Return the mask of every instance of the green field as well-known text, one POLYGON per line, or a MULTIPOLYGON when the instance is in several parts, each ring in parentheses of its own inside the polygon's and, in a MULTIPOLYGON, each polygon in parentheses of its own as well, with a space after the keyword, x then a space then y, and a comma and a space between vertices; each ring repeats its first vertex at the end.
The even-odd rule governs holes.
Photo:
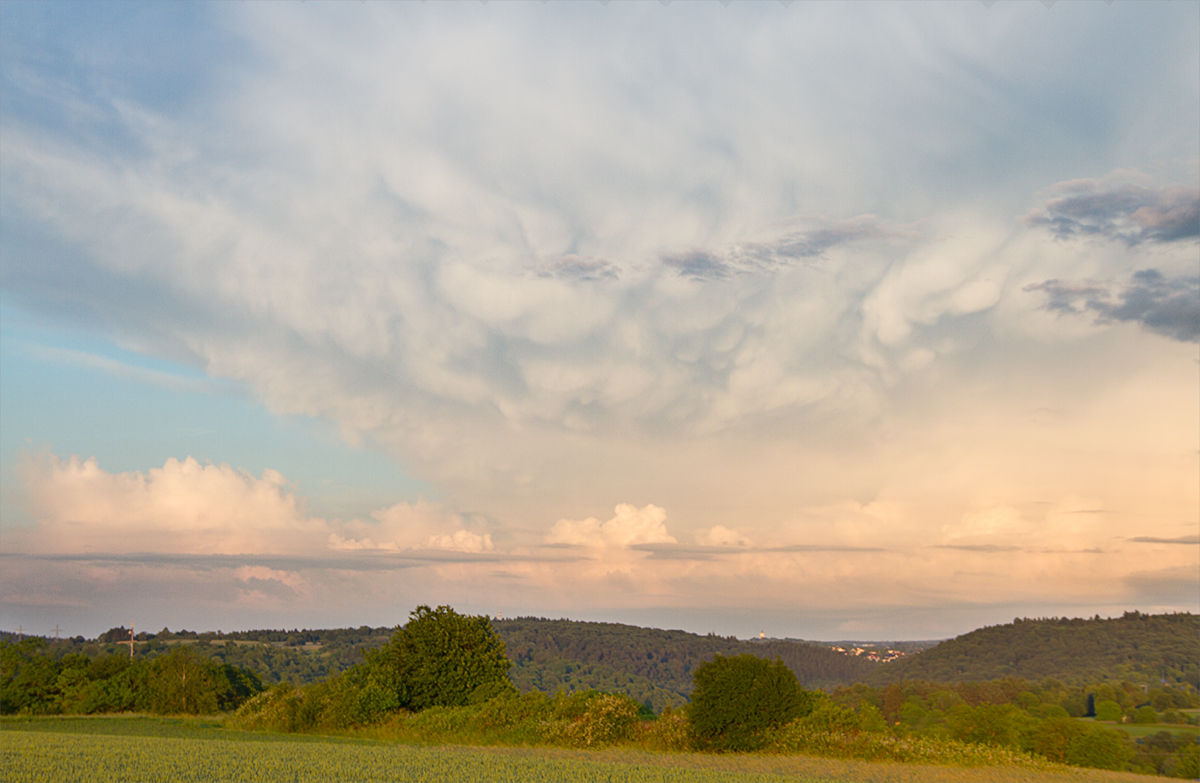
POLYGON ((502 781, 506 783, 609 781, 616 783, 743 783, 786 781, 820 783, 1090 783, 1152 780, 1143 776, 1069 768, 1038 770, 991 767, 969 768, 835 760, 801 756, 674 754, 623 750, 583 751, 542 748, 470 748, 458 746, 419 746, 349 738, 230 731, 222 728, 219 720, 180 718, 111 717, 107 718, 45 718, 0 720, 0 775, 4 781, 101 781, 119 783, 126 781, 249 781, 303 783, 322 781, 502 781))
POLYGON ((1127 733, 1134 738, 1153 735, 1163 731, 1176 735, 1192 736, 1193 737, 1200 736, 1200 726, 1162 723, 1148 724, 1120 723, 1112 721, 1100 721, 1090 718, 1079 718, 1081 722, 1118 729, 1127 733))

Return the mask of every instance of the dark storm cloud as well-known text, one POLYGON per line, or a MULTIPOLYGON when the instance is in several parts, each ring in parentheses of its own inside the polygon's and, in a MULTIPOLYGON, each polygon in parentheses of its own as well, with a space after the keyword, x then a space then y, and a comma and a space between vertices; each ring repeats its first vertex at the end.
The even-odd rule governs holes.
POLYGON ((1107 188, 1095 180, 1078 180, 1057 185, 1055 189, 1062 193, 1027 215, 1023 220, 1029 225, 1047 228, 1060 238, 1065 239, 1076 236, 1098 236, 1132 246, 1145 242, 1165 243, 1200 237, 1200 191, 1178 187, 1146 188, 1130 184, 1107 188))
POLYGON ((1043 291, 1049 296, 1045 306, 1049 310, 1066 313, 1093 312, 1099 322, 1133 321, 1156 333, 1184 342, 1200 342, 1200 277, 1167 278, 1153 268, 1136 271, 1124 286, 1090 282, 1076 283, 1054 279, 1025 287, 1025 291, 1043 291))

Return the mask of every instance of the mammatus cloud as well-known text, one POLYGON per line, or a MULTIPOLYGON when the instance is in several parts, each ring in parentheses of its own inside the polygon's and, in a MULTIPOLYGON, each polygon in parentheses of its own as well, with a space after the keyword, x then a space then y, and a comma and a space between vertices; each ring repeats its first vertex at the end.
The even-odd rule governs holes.
POLYGON ((531 272, 538 277, 589 282, 618 279, 619 271, 616 265, 604 259, 568 254, 541 263, 531 267, 531 272))
POLYGON ((851 219, 839 220, 817 215, 794 218, 792 224, 807 224, 805 228, 788 231, 772 241, 736 244, 720 250, 693 250, 664 254, 659 258, 662 264, 680 276, 695 281, 714 281, 726 279, 734 275, 776 271, 797 263, 819 258, 827 251, 844 245, 871 240, 912 240, 918 236, 911 228, 891 225, 873 215, 862 215, 851 219))
POLYGON ((1060 238, 1065 239, 1078 236, 1095 236, 1124 243, 1130 247, 1143 243, 1165 243, 1193 239, 1200 236, 1200 190, 1182 187, 1145 187, 1133 184, 1111 184, 1104 180, 1080 179, 1057 184, 1051 190, 1058 194, 1023 218, 1028 225, 1047 228, 1060 238))
POLYGON ((676 539, 668 533, 665 525, 666 513, 664 509, 653 505, 648 505, 640 509, 628 504, 618 504, 615 509, 615 516, 604 523, 594 517, 579 521, 561 519, 555 523, 546 537, 546 543, 594 547, 627 547, 638 544, 676 543, 676 539))
POLYGON ((1200 342, 1200 277, 1167 278, 1154 268, 1135 271, 1126 283, 1075 282, 1052 280, 1026 286, 1025 291, 1041 291, 1049 295, 1045 307, 1054 312, 1076 314, 1092 312, 1101 323, 1133 321, 1154 332, 1184 342, 1200 342))

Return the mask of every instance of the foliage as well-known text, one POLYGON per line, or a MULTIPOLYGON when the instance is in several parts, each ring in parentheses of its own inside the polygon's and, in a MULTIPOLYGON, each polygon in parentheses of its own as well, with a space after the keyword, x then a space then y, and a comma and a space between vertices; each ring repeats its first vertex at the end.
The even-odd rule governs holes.
POLYGON ((575 747, 594 747, 610 745, 630 739, 639 723, 637 702, 622 694, 607 694, 597 693, 586 700, 583 711, 564 725, 552 727, 548 733, 551 738, 557 739, 564 744, 575 747))
POLYGON ((107 655, 95 658, 77 652, 55 657, 44 639, 28 639, 18 642, 0 639, 0 712, 7 714, 87 714, 139 711, 201 714, 236 708, 263 688, 255 673, 227 664, 222 665, 195 655, 190 648, 175 647, 169 654, 150 660, 140 659, 130 660, 127 655, 107 655))
POLYGON ((1121 720, 1123 712, 1120 704, 1113 700, 1106 699, 1095 704, 1096 720, 1115 722, 1121 720))
POLYGON ((1125 681, 1156 686, 1161 682, 1200 689, 1200 661, 1196 655, 1196 640, 1200 635, 1200 616, 1188 613, 1150 615, 1128 611, 1122 617, 1106 619, 1017 619, 1011 624, 981 628, 916 654, 880 666, 866 677, 866 681, 877 685, 906 680, 929 680, 943 682, 981 681, 1009 677, 1032 679, 1054 678, 1070 684, 1125 681))
POLYGON ((462 616, 449 606, 437 607, 419 606, 411 613, 409 622, 396 630, 389 644, 370 653, 363 668, 367 679, 395 692, 399 706, 416 710, 437 706, 458 706, 485 701, 514 690, 508 678, 509 661, 505 655, 505 643, 494 631, 487 616, 462 616))
POLYGON ((1015 750, 939 738, 915 737, 902 737, 887 733, 817 730, 802 721, 797 721, 774 734, 768 749, 777 752, 806 753, 835 758, 848 758, 875 761, 887 760, 918 764, 944 764, 969 767, 978 766, 1000 766, 1029 769, 1048 768, 1048 763, 1015 750))
POLYGON ((1120 770, 1134 757, 1134 751, 1122 735, 1116 731, 1109 729, 1093 728, 1072 739, 1067 745, 1065 759, 1068 764, 1101 769, 1120 770))
POLYGON ((707 749, 741 751, 761 748, 768 743, 767 733, 804 714, 811 709, 807 695, 797 682, 794 674, 778 659, 770 662, 751 654, 727 657, 718 655, 695 670, 694 687, 688 714, 698 746, 707 749))
POLYGON ((769 659, 781 658, 805 688, 826 687, 851 683, 874 669, 878 665, 864 658, 849 656, 822 645, 788 641, 741 641, 734 638, 616 624, 532 618, 493 621, 493 625, 505 642, 513 667, 509 675, 521 693, 539 690, 544 692, 600 690, 625 693, 638 701, 649 701, 655 711, 686 704, 691 691, 693 669, 716 654, 726 655, 752 654, 769 659))
POLYGON ((1139 724, 1151 724, 1159 722, 1159 716, 1153 707, 1147 704, 1137 708, 1133 715, 1133 722, 1139 724))
MULTIPOLYGON (((306 630, 262 630, 223 633, 163 630, 156 634, 139 632, 134 647, 134 661, 155 659, 183 645, 191 648, 199 657, 252 672, 266 685, 287 681, 298 684, 315 683, 345 671, 364 660, 364 652, 387 643, 395 629, 363 627, 355 629, 306 630)), ((114 628, 92 641, 79 637, 57 640, 37 639, 46 655, 56 660, 72 655, 82 654, 91 659, 129 656, 128 629, 114 628)), ((15 635, 0 631, 0 638, 16 644, 15 635)))

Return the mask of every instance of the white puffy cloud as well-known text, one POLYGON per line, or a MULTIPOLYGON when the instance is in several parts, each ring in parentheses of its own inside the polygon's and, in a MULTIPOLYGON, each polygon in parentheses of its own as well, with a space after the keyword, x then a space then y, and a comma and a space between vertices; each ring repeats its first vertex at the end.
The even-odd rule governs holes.
POLYGON ((593 517, 578 521, 560 518, 545 537, 546 542, 552 544, 565 544, 592 547, 627 547, 638 544, 676 543, 676 539, 669 534, 665 524, 666 510, 651 504, 639 509, 629 504, 619 504, 614 508, 615 516, 603 522, 593 517))
POLYGON ((305 516, 302 502, 293 493, 280 473, 267 469, 260 478, 227 465, 201 465, 194 459, 168 459, 161 469, 116 474, 103 471, 95 458, 83 460, 73 455, 65 460, 51 453, 27 454, 20 470, 28 511, 37 524, 33 530, 14 529, 10 534, 31 551, 67 553, 106 552, 150 552, 212 554, 285 553, 303 551, 322 539, 322 523, 305 516))
POLYGON ((748 547, 753 544, 749 539, 738 532, 721 525, 715 525, 710 530, 696 536, 697 543, 705 546, 724 547, 748 547))
MULTIPOLYGON (((345 552, 381 550, 395 552, 427 549, 466 552, 488 552, 494 548, 484 520, 467 518, 429 502, 402 503, 373 512, 369 521, 312 518, 304 514, 304 504, 279 472, 266 469, 260 478, 228 465, 201 465, 193 458, 167 460, 163 467, 142 472, 110 473, 101 468, 96 459, 62 458, 50 453, 27 454, 21 467, 22 489, 34 527, 6 530, 6 545, 26 553, 53 554, 295 555, 317 555, 326 550, 345 552)), ((264 566, 245 566, 235 573, 238 579, 274 580, 295 589, 302 583, 264 566)))
POLYGON ((414 503, 401 502, 390 507, 372 512, 370 520, 337 521, 336 525, 341 532, 329 533, 328 544, 330 549, 344 551, 367 550, 382 550, 396 552, 407 550, 434 549, 465 552, 480 552, 493 550, 493 546, 490 533, 486 532, 486 522, 479 519, 469 519, 447 510, 439 504, 420 501, 414 503))

